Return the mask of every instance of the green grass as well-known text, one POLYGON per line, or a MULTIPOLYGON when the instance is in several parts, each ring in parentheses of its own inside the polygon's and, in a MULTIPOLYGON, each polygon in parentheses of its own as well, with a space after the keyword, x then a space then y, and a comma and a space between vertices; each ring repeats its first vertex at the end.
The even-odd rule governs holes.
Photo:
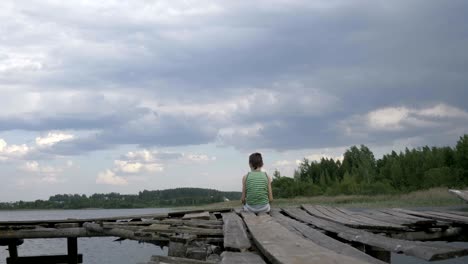
MULTIPOLYGON (((299 197, 284 199, 275 199, 273 203, 272 202, 273 207, 296 206, 303 204, 313 204, 328 205, 344 207, 367 208, 409 207, 432 207, 453 206, 468 205, 454 195, 449 193, 447 188, 435 188, 427 190, 417 191, 405 194, 367 196, 359 195, 320 196, 308 197, 299 197)), ((183 209, 207 209, 207 210, 223 208, 237 208, 241 206, 240 201, 230 201, 228 202, 218 203, 196 207, 189 207, 183 209)))

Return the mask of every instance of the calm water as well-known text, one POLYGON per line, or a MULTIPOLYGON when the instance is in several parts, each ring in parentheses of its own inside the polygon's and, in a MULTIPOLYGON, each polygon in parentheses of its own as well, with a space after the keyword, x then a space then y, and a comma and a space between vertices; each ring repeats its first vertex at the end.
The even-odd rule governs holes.
MULTIPOLYGON (((167 255, 167 248, 162 249, 155 245, 144 243, 139 243, 136 241, 126 240, 119 242, 113 242, 117 237, 105 237, 101 238, 78 238, 78 249, 80 254, 83 254, 83 263, 88 264, 123 264, 143 262, 147 262, 152 255, 167 255)), ((108 209, 106 210, 53 210, 41 211, 37 210, 17 211, 0 211, 0 221, 15 220, 54 219, 81 218, 85 218, 106 217, 156 213, 166 212, 169 209, 108 209)), ((18 248, 19 256, 45 255, 66 254, 66 239, 28 239, 18 248)), ((7 247, 0 246, 0 264, 5 264, 8 254, 7 247)))

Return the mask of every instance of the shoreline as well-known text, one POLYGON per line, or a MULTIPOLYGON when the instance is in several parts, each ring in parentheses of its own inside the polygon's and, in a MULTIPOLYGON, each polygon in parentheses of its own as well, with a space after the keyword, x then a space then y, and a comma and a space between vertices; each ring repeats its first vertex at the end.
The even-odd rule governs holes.
MULTIPOLYGON (((433 189, 416 191, 402 194, 376 195, 348 195, 326 196, 299 197, 291 198, 283 198, 275 199, 272 204, 273 207, 284 206, 297 206, 303 204, 312 204, 329 205, 342 207, 367 208, 379 208, 402 207, 407 208, 422 207, 447 207, 454 206, 467 207, 468 211, 468 204, 454 195, 448 192, 448 188, 431 188, 433 189)), ((93 207, 89 208, 49 208, 43 209, 39 208, 19 209, 0 209, 0 211, 40 211, 61 210, 65 211, 72 210, 127 210, 150 209, 164 209, 176 211, 189 209, 194 210, 199 210, 223 208, 232 207, 232 208, 241 207, 240 201, 236 200, 231 201, 209 204, 193 206, 153 207, 125 208, 97 208, 93 207)))

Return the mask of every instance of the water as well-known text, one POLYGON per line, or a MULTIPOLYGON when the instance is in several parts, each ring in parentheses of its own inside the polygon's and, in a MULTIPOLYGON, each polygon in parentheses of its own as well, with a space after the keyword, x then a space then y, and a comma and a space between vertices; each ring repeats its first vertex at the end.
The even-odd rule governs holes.
MULTIPOLYGON (((146 243, 141 243, 131 240, 126 240, 119 242, 113 242, 117 237, 98 237, 94 238, 78 238, 78 252, 83 255, 83 263, 88 264, 123 264, 143 262, 147 262, 152 255, 167 255, 167 248, 161 249, 160 247, 146 243)), ((14 211, 0 211, 0 221, 45 219, 49 220, 56 219, 79 218, 88 218, 107 217, 131 215, 160 213, 168 211, 168 209, 100 209, 98 210, 36 210, 14 211)), ((26 239, 24 243, 18 247, 19 256, 49 255, 62 254, 66 254, 67 250, 67 243, 66 239, 26 239)), ((8 256, 7 247, 0 246, 0 264, 5 264, 8 256)))

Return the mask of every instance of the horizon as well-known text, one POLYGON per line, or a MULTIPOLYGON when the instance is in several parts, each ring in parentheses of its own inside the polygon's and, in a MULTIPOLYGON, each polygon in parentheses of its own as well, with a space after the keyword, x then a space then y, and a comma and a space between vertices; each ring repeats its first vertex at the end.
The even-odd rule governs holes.
POLYGON ((221 190, 241 190, 241 178, 248 170, 248 154, 255 152, 263 153, 266 171, 270 174, 276 169, 289 177, 302 159, 318 160, 322 157, 340 159, 348 147, 362 144, 369 147, 377 159, 390 152, 425 146, 454 146, 460 137, 468 133, 468 30, 468 1, 396 1, 346 0, 230 2, 207 1, 110 1, 105 3, 88 1, 32 1, 25 3, 7 0, 0 11, 0 94, 0 181, 0 202, 45 199, 55 194, 134 193, 143 190, 162 190, 183 186, 221 190))

